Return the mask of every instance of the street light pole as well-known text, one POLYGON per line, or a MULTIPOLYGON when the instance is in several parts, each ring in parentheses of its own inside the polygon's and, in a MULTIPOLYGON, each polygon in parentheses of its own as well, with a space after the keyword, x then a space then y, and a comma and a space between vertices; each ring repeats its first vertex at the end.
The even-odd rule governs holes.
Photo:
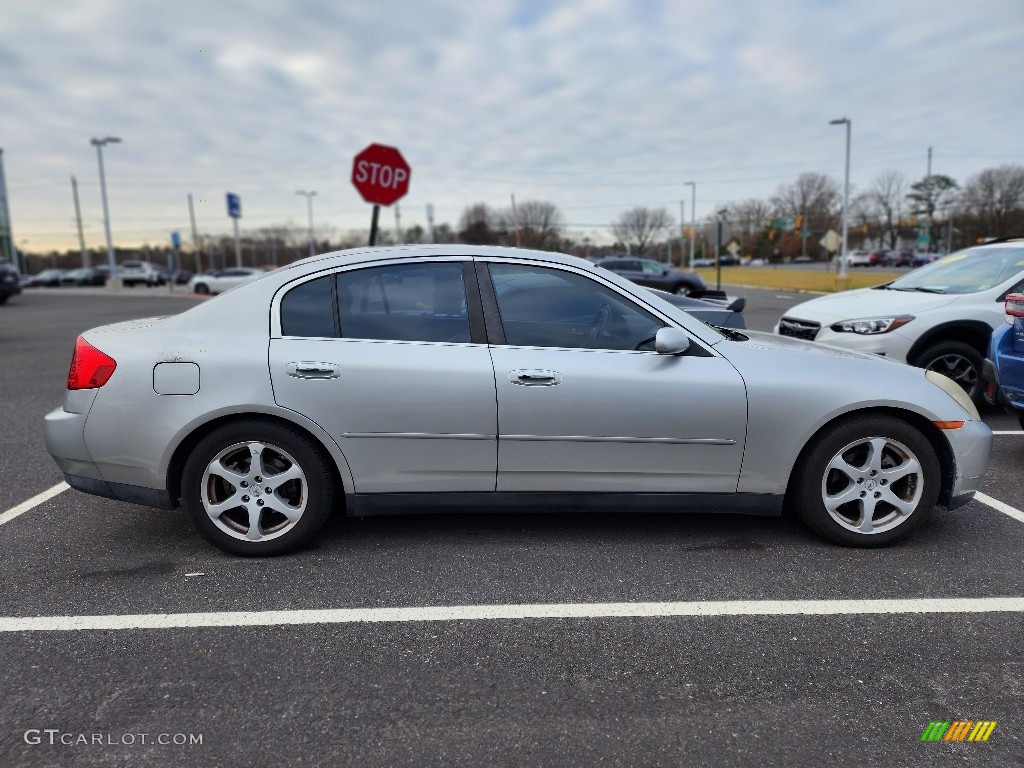
POLYGON ((692 187, 691 206, 690 244, 690 252, 689 267, 692 271, 695 252, 695 227, 696 223, 695 212, 696 184, 692 181, 688 181, 682 186, 688 186, 692 187))
POLYGON ((846 145, 843 204, 842 215, 842 238, 840 264, 839 280, 845 283, 847 276, 848 223, 849 183, 851 139, 852 121, 846 117, 830 121, 830 125, 846 125, 846 145))
POLYGON ((313 220, 312 199, 317 193, 316 191, 308 191, 300 190, 295 193, 306 197, 308 210, 308 228, 309 250, 309 256, 315 256, 315 245, 313 220))
POLYGON ((97 150, 101 190, 101 194, 104 216, 105 231, 108 255, 109 279, 111 287, 116 290, 121 287, 120 279, 116 273, 116 264, 112 241, 108 203, 106 189, 102 150, 103 146, 109 143, 121 143, 121 138, 107 136, 102 139, 92 138, 91 143, 97 150))
POLYGON ((720 252, 722 244, 722 219, 729 211, 724 208, 717 212, 718 216, 717 227, 716 247, 715 252, 716 278, 716 290, 721 290, 721 273, 720 252))

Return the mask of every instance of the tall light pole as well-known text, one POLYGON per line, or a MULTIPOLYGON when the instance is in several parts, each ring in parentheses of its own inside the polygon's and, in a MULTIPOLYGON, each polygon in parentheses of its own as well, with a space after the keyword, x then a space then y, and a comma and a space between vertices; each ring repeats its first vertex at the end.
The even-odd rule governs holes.
POLYGON ((695 226, 696 222, 695 213, 696 185, 694 181, 688 181, 682 186, 688 186, 692 187, 691 206, 690 244, 690 253, 689 266, 692 271, 693 265, 695 251, 695 226))
POLYGON ((846 117, 830 121, 830 125, 846 125, 846 145, 843 204, 842 215, 842 237, 839 279, 844 282, 847 277, 848 220, 849 184, 851 134, 852 122, 846 117))
POLYGON ((300 190, 295 193, 306 197, 308 210, 308 228, 309 250, 309 256, 315 256, 315 245, 313 219, 312 198, 318 193, 315 191, 308 191, 300 190))
POLYGON ((104 214, 104 222, 108 255, 109 279, 112 288, 119 289, 121 284, 116 272, 116 264, 112 241, 103 162, 102 147, 109 143, 122 143, 120 138, 108 136, 102 139, 92 138, 90 143, 97 148, 102 201, 104 214))
POLYGON ((718 218, 717 225, 717 231, 715 255, 716 275, 716 290, 721 290, 721 273, 720 252, 722 244, 722 220, 728 213, 728 209, 722 208, 717 213, 718 218))

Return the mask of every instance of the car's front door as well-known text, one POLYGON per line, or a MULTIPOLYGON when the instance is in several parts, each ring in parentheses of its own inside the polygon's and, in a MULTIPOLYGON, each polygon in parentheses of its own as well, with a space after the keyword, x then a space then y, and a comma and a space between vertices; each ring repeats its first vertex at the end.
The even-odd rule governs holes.
POLYGON ((747 406, 745 386, 734 366, 696 342, 688 354, 676 357, 654 353, 652 339, 665 322, 607 284, 573 269, 533 264, 489 263, 490 283, 484 286, 485 303, 496 305, 502 337, 491 348, 498 398, 498 491, 563 491, 732 493, 737 486, 745 439, 747 406))
POLYGON ((468 292, 463 263, 436 259, 425 262, 407 262, 346 270, 314 279, 290 290, 280 301, 280 334, 271 339, 269 360, 276 403, 301 413, 316 422, 335 439, 350 464, 356 493, 494 491, 496 467, 496 409, 493 371, 479 312, 479 298, 470 264, 465 269, 472 287, 468 292))

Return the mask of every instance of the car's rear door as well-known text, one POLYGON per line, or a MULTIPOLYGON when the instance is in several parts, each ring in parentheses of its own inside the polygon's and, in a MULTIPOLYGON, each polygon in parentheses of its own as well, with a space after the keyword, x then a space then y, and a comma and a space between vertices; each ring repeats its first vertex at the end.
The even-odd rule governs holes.
POLYGON ((729 362, 695 341, 689 354, 675 358, 653 352, 653 336, 666 321, 602 281, 575 268, 527 263, 499 263, 482 259, 481 279, 498 397, 498 491, 566 491, 734 493, 737 485, 746 431, 746 390, 740 375, 729 362))
POLYGON ((276 299, 278 325, 272 325, 269 360, 276 403, 306 415, 336 439, 349 464, 357 493, 494 491, 497 460, 495 383, 471 261, 436 257, 422 261, 402 261, 348 269, 307 280, 276 299))

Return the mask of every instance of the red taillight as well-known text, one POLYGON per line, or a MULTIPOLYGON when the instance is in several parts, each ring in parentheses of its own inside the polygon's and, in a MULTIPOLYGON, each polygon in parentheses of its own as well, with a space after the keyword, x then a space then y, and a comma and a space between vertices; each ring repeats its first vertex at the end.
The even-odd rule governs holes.
POLYGON ((1024 294, 1015 293, 1007 295, 1005 303, 1005 312, 1008 316, 1015 317, 1024 317, 1024 294))
POLYGON ((91 345, 80 336, 77 340, 68 376, 67 389, 73 390, 102 387, 110 378, 116 367, 116 361, 91 345))

